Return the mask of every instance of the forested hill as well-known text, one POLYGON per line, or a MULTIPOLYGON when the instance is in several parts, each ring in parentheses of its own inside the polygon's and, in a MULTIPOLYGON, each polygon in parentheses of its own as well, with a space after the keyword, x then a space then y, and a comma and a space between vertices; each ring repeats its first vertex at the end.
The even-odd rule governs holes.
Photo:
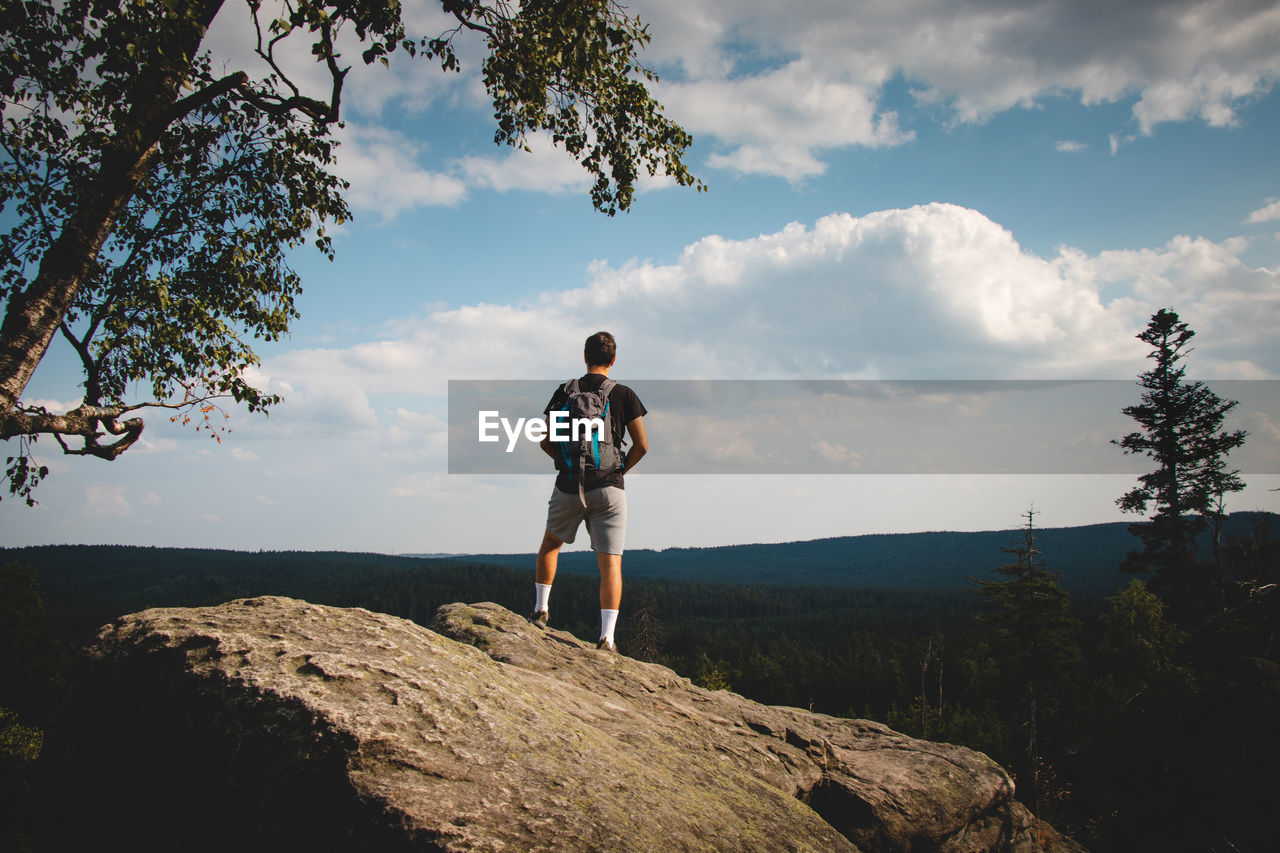
MULTIPOLYGON (((149 607, 219 603, 232 598, 268 594, 288 595, 326 603, 377 606, 382 591, 400 588, 409 575, 424 579, 432 607, 455 600, 491 600, 514 607, 507 597, 532 570, 534 554, 492 554, 449 557, 306 551, 255 552, 120 546, 61 545, 0 549, 0 564, 14 561, 32 569, 53 612, 78 627, 95 626, 128 611, 149 607)), ((843 537, 788 543, 628 551, 624 565, 628 579, 736 586, 781 586, 854 590, 967 591, 977 586, 970 579, 989 579, 1010 556, 1001 550, 1021 542, 1020 530, 975 532, 941 532, 843 537)), ((1059 574, 1061 584, 1079 598, 1101 598, 1129 583, 1116 568, 1126 553, 1139 545, 1123 523, 1037 530, 1036 543, 1046 564, 1059 574)), ((559 564, 566 575, 594 576, 597 572, 591 551, 564 553, 559 564)), ((1257 521, 1277 518, 1273 513, 1234 513, 1227 531, 1247 535, 1257 521)), ((430 610, 404 614, 429 619, 430 610)), ((429 606, 415 597, 413 610, 429 606)))
MULTIPOLYGON (((919 590, 952 590, 970 586, 970 578, 985 579, 1010 556, 1000 550, 1021 544, 1022 531, 1003 531, 878 534, 782 543, 654 550, 628 550, 625 561, 626 576, 635 579, 691 580, 710 583, 919 590)), ((1127 521, 1066 528, 1046 528, 1035 532, 1035 541, 1047 566, 1058 573, 1061 585, 1075 595, 1107 596, 1130 581, 1116 570, 1128 551, 1139 549, 1141 544, 1129 531, 1127 521)), ((520 568, 531 568, 535 556, 528 554, 470 554, 467 560, 520 568)), ((562 553, 559 564, 562 570, 593 575, 597 572, 592 551, 562 553)), ((1243 512, 1232 515, 1225 532, 1246 535, 1256 521, 1275 514, 1243 512)), ((582 531, 579 542, 587 541, 582 531)), ((1280 532, 1280 523, 1271 528, 1280 532)))

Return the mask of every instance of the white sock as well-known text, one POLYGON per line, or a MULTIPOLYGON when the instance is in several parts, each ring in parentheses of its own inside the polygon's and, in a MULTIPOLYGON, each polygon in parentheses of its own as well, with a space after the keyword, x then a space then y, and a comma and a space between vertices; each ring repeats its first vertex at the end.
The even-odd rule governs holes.
POLYGON ((614 634, 619 611, 614 609, 601 609, 601 639, 604 639, 611 643, 614 643, 614 634))
POLYGON ((551 584, 535 583, 536 602, 534 612, 545 611, 549 610, 549 598, 551 591, 551 584))

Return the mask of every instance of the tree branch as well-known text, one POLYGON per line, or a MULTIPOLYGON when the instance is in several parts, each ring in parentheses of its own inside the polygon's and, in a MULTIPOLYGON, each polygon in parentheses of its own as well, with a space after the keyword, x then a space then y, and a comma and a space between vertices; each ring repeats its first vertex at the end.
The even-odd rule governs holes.
POLYGON ((175 102, 159 119, 166 127, 173 122, 206 105, 235 89, 244 89, 248 82, 248 74, 243 71, 238 71, 224 77, 196 92, 175 102))
POLYGON ((72 346, 80 357, 86 375, 85 388, 85 399, 95 404, 100 403, 101 393, 100 375, 97 362, 93 358, 88 346, 89 339, 88 335, 84 340, 76 338, 65 321, 60 324, 60 330, 63 336, 72 346))
POLYGON ((337 66, 333 40, 333 20, 328 20, 319 28, 323 53, 333 84, 329 103, 302 95, 299 88, 277 63, 274 57, 274 46, 289 35, 293 28, 279 33, 268 42, 264 51, 262 30, 259 17, 259 6, 253 6, 252 11, 257 41, 255 53, 268 64, 276 77, 294 94, 287 98, 265 94, 254 90, 245 83, 239 86, 245 99, 269 114, 280 115, 296 110, 319 122, 330 124, 338 121, 342 86, 350 68, 341 69, 337 66))
POLYGON ((7 439, 17 436, 53 435, 66 455, 92 456, 112 461, 139 440, 145 425, 143 419, 137 417, 121 420, 122 415, 145 408, 181 410, 199 406, 212 400, 229 398, 229 394, 210 394, 200 397, 189 398, 180 403, 150 402, 104 406, 84 402, 65 414, 52 414, 40 406, 24 407, 0 414, 0 439, 7 439), (65 440, 69 435, 83 439, 84 447, 72 449, 65 440), (122 436, 118 441, 103 445, 99 442, 107 435, 122 436))
POLYGON ((494 30, 489 26, 477 23, 465 16, 460 5, 445 3, 445 10, 451 13, 459 22, 461 26, 469 30, 482 33, 491 38, 494 36, 494 30))
POLYGON ((50 414, 42 409, 21 409, 0 414, 0 438, 10 438, 17 435, 53 434, 67 455, 89 455, 109 460, 114 459, 124 452, 140 438, 145 424, 141 418, 130 418, 122 422, 117 420, 118 416, 132 407, 102 407, 83 404, 63 415, 50 414), (74 450, 66 444, 62 436, 78 436, 84 440, 84 447, 74 450), (100 426, 112 435, 123 436, 117 441, 106 445, 98 444, 103 434, 99 430, 100 426))

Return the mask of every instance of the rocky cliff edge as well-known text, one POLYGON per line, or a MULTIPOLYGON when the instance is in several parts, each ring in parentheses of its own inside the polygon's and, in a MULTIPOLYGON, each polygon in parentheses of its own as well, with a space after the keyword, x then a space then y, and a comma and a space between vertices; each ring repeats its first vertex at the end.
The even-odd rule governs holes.
POLYGON ((122 617, 102 630, 80 675, 62 727, 51 734, 44 794, 53 818, 50 848, 125 841, 135 849, 291 849, 396 851, 673 850, 770 851, 1081 851, 1015 801, 1007 772, 983 755, 965 748, 913 739, 878 724, 759 704, 729 692, 703 690, 666 668, 597 650, 563 631, 542 630, 495 604, 447 605, 439 610, 430 630, 393 616, 265 596, 212 607, 155 609, 122 617))

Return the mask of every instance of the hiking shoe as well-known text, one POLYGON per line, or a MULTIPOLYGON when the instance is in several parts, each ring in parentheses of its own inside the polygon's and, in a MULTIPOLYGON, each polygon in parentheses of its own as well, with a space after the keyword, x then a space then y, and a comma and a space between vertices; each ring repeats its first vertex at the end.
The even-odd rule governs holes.
POLYGON ((548 626, 549 614, 547 610, 540 610, 535 612, 529 617, 529 621, 537 627, 545 629, 548 626))
POLYGON ((615 644, 604 638, 601 638, 597 643, 596 649, 616 654, 617 652, 617 648, 615 644))

